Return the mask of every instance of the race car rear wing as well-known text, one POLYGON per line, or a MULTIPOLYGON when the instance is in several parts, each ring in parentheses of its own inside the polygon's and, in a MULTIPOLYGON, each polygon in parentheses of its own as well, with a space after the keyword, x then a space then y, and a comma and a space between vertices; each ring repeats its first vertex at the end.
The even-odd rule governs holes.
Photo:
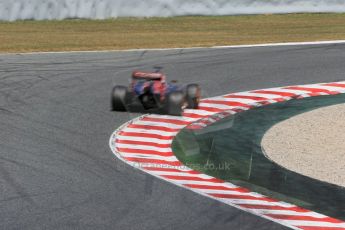
POLYGON ((139 79, 152 80, 156 80, 165 81, 165 75, 161 73, 147 72, 134 71, 132 74, 132 78, 135 79, 139 79))

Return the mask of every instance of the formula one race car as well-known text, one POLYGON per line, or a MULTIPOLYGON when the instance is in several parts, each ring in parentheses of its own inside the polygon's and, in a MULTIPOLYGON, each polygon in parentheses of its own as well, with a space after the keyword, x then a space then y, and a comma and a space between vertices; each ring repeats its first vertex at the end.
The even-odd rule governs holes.
POLYGON ((198 109, 201 92, 199 85, 195 84, 190 84, 184 87, 175 83, 177 82, 166 83, 166 77, 163 73, 157 72, 140 72, 136 71, 132 73, 132 79, 129 87, 116 85, 112 90, 111 101, 112 111, 119 111, 144 112, 160 113, 180 116, 184 108, 194 109, 198 109))

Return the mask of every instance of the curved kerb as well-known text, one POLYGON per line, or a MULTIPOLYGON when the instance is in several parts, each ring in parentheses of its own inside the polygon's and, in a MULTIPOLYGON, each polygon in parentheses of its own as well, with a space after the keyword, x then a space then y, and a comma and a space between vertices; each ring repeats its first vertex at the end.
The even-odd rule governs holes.
POLYGON ((206 126, 213 122, 217 122, 217 117, 227 116, 241 111, 267 104, 306 97, 337 94, 345 92, 345 82, 338 82, 291 86, 257 90, 228 94, 221 96, 203 99, 198 110, 185 110, 182 117, 150 114, 139 117, 127 122, 116 130, 111 136, 109 142, 110 147, 117 158, 134 167, 161 179, 177 185, 202 195, 219 201, 269 220, 294 229, 345 229, 345 222, 331 217, 262 195, 202 173, 184 166, 175 156, 171 148, 172 140, 182 128, 193 123, 192 127, 198 129, 206 126))

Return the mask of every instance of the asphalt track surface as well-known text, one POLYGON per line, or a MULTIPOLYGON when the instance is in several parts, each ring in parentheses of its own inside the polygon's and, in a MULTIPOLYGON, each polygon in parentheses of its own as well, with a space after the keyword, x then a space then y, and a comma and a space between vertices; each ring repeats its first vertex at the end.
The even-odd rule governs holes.
POLYGON ((199 82, 203 89, 203 97, 220 95, 233 92, 288 85, 337 81, 345 79, 345 44, 321 45, 224 49, 210 49, 155 51, 17 55, 0 55, 0 229, 215 229, 285 229, 285 227, 183 189, 153 177, 124 164, 113 155, 108 145, 109 136, 116 128, 139 114, 117 113, 110 112, 110 91, 113 84, 127 84, 131 71, 135 69, 152 70, 153 66, 162 66, 170 79, 178 79, 180 83, 199 82))

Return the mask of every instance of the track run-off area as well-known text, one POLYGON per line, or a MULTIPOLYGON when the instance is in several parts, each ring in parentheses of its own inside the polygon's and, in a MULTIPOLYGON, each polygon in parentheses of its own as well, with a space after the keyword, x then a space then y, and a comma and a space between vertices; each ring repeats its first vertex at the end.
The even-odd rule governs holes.
MULTIPOLYGON (((114 157, 109 148, 108 141, 112 132, 123 124, 141 115, 110 112, 110 92, 113 84, 127 84, 130 74, 134 69, 151 70, 155 66, 161 66, 170 79, 176 79, 182 83, 199 82, 203 90, 203 97, 207 98, 239 92, 291 85, 300 85, 344 80, 345 67, 343 63, 345 56, 345 44, 314 44, 306 45, 267 47, 208 49, 180 49, 160 51, 143 51, 121 52, 0 55, 0 121, 1 131, 0 136, 1 156, 0 160, 2 204, 0 208, 1 228, 12 229, 24 228, 35 229, 60 228, 67 229, 163 229, 222 229, 226 228, 241 229, 286 229, 292 226, 302 226, 298 220, 289 220, 285 226, 280 224, 282 218, 260 217, 213 199, 209 199, 128 166, 114 157)), ((310 218, 322 218, 321 224, 342 227, 342 222, 311 212, 307 212, 310 218)), ((322 86, 323 93, 337 91, 337 86, 322 86)), ((202 184, 217 183, 217 178, 202 184)), ((141 119, 153 118, 157 115, 148 115, 141 119)), ((183 120, 174 126, 184 126, 183 120)), ((220 104, 217 109, 229 106, 220 104)), ((201 110, 199 115, 209 115, 201 110)), ((295 212, 306 211, 296 208, 295 212)), ((283 204, 288 208, 293 208, 288 204, 283 204)), ((274 96, 269 96, 270 100, 274 100, 274 96)), ((204 180, 211 179, 203 175, 204 180)), ((258 199, 262 195, 255 194, 258 199)), ((218 111, 208 111, 211 114, 218 111)))

